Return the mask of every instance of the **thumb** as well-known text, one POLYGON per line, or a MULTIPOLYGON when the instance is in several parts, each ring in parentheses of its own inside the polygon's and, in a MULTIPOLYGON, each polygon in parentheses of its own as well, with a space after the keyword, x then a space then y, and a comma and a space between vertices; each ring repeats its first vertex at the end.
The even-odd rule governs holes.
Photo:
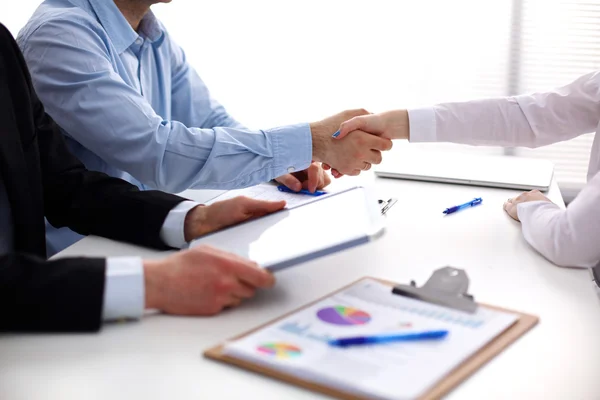
POLYGON ((275 201, 270 201, 260 200, 248 198, 245 204, 245 214, 252 216, 261 216, 269 214, 280 210, 284 208, 286 204, 285 200, 275 201))
POLYGON ((349 120, 342 123, 339 130, 332 136, 337 139, 341 139, 351 132, 357 130, 362 130, 371 133, 368 128, 370 124, 369 123, 369 116, 358 116, 360 117, 355 117, 349 120))

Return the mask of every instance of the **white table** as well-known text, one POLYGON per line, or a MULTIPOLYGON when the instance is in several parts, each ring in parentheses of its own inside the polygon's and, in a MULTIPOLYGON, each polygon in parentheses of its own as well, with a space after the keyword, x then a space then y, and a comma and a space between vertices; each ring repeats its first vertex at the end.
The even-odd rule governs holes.
MULTIPOLYGON (((600 395, 600 306, 587 271, 559 268, 549 263, 528 246, 520 233, 519 225, 502 212, 502 203, 517 191, 380 179, 376 179, 376 188, 384 197, 397 196, 399 201, 389 213, 387 233, 376 242, 277 273, 278 283, 273 290, 263 292, 242 307, 211 318, 185 318, 157 315, 148 316, 139 322, 107 325, 100 334, 72 335, 3 335, 0 340, 0 400, 34 399, 192 399, 307 399, 322 398, 313 393, 235 368, 203 359, 200 354, 207 347, 298 307, 365 275, 405 282, 415 279, 421 285, 437 267, 448 265, 465 268, 471 280, 471 291, 479 301, 536 314, 542 318, 540 324, 454 391, 449 399, 598 399, 600 395), (484 197, 483 205, 446 217, 441 216, 442 209, 478 196, 484 197)), ((140 255, 158 258, 164 254, 90 236, 67 250, 61 255, 140 255)), ((555 183, 550 192, 551 199, 563 203, 555 183)), ((194 197, 213 197, 199 192, 194 197)))

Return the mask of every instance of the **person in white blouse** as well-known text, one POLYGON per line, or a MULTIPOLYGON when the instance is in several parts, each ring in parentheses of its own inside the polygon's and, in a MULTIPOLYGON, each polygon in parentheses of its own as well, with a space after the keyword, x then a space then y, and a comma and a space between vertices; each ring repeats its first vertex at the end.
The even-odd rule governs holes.
MULTIPOLYGON (((567 85, 548 92, 500 98, 441 104, 426 108, 390 111, 371 115, 357 117, 343 123, 334 137, 340 139, 352 131, 363 131, 391 139, 407 139, 411 142, 449 142, 474 145, 515 146, 538 147, 570 139, 600 129, 600 70, 583 76, 567 85)), ((561 209, 538 191, 525 192, 505 202, 504 209, 513 219, 521 222, 525 239, 546 258, 559 266, 572 267, 592 267, 600 263, 600 134, 596 133, 592 148, 588 174, 588 183, 566 209, 561 209)), ((334 169, 333 174, 337 177, 342 176, 334 169)))

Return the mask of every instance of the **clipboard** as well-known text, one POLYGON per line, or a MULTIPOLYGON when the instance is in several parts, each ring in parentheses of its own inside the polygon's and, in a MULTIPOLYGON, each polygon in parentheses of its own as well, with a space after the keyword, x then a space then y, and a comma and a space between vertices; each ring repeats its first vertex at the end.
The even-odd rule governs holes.
MULTIPOLYGON (((540 321, 537 316, 485 304, 476 304, 476 306, 509 313, 517 315, 517 321, 502 333, 455 368, 433 387, 421 396, 418 400, 428 400, 439 399, 450 392, 496 356, 533 328, 540 321)), ((369 398, 333 388, 322 384, 300 379, 288 373, 225 354, 224 350, 225 342, 205 351, 202 356, 210 359, 229 364, 248 370, 335 398, 345 400, 368 400, 369 398)), ((458 276, 453 274, 457 271, 464 271, 450 267, 446 267, 437 270, 426 284, 422 287, 429 296, 434 292, 431 287, 441 283, 447 289, 444 293, 443 287, 438 293, 443 297, 463 297, 474 302, 471 296, 466 293, 465 278, 468 286, 466 274, 458 276), (439 279, 444 278, 444 274, 457 279, 439 279), (450 290, 453 286, 454 291, 450 290)), ((389 286, 397 295, 399 286, 403 290, 410 286, 414 292, 410 297, 422 297, 413 281, 410 285, 400 285, 393 282, 371 277, 364 277, 286 314, 249 331, 233 337, 229 341, 239 340, 270 325, 274 324, 337 293, 341 292, 366 279, 371 279, 389 286)), ((443 301, 439 299, 431 299, 439 304, 443 301)), ((447 305, 460 310, 460 306, 447 305)))

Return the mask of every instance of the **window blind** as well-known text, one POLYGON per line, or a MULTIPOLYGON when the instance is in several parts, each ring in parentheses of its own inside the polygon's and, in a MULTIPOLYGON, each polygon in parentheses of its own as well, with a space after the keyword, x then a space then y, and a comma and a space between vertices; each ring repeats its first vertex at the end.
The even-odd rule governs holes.
MULTIPOLYGON (((600 68, 600 0, 515 0, 514 5, 520 17, 513 20, 512 29, 519 42, 512 55, 509 74, 511 87, 516 93, 524 93, 549 90, 569 83, 580 76, 600 68)), ((556 164, 556 176, 561 188, 569 192, 577 191, 585 184, 592 142, 595 134, 590 133, 575 139, 533 150, 522 148, 515 149, 515 155, 549 159, 556 164)))

